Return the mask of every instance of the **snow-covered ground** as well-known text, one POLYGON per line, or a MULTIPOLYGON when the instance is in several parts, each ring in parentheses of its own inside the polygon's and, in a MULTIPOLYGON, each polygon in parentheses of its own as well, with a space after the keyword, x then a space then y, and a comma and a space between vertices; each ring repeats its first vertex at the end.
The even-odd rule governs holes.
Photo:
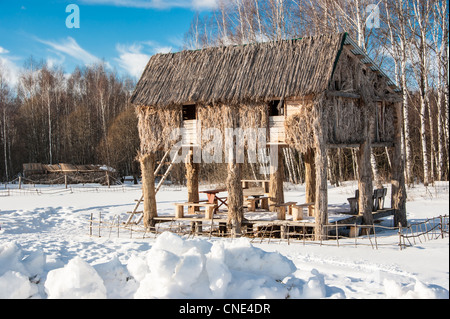
MULTIPOLYGON (((43 186, 30 190, 20 190, 0 191, 0 298, 252 298, 449 298, 449 238, 417 241, 414 245, 400 251, 396 231, 380 231, 377 238, 379 245, 378 250, 371 247, 369 239, 358 238, 356 247, 353 239, 340 239, 340 245, 322 246, 317 243, 293 241, 234 239, 180 236, 167 232, 147 239, 135 234, 132 238, 125 232, 118 236, 104 229, 102 237, 88 236, 89 216, 101 212, 103 220, 127 219, 126 211, 131 211, 140 195, 139 187, 132 186, 110 189, 93 184, 91 188, 74 187, 72 191, 53 186, 43 186)), ((441 182, 432 187, 417 186, 408 190, 408 222, 413 223, 437 216, 449 214, 449 182, 441 182)), ((184 202, 188 196, 184 187, 164 187, 157 195, 159 215, 173 215, 175 201, 184 202)), ((348 209, 347 197, 352 197, 357 186, 357 182, 347 182, 342 187, 329 187, 330 216, 348 209)), ((285 194, 286 200, 304 201, 304 186, 288 185, 285 194)), ((385 217, 381 225, 392 226, 392 217, 385 217)))

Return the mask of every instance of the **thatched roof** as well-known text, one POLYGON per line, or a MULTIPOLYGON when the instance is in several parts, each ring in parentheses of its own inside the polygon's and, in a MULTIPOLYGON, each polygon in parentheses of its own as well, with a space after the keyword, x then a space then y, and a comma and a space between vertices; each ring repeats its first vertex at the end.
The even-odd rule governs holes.
POLYGON ((163 106, 193 102, 209 103, 216 102, 234 103, 244 101, 251 101, 266 100, 276 97, 304 96, 325 91, 332 76, 334 68, 347 33, 340 33, 299 39, 234 46, 208 48, 195 51, 187 50, 176 53, 158 54, 151 57, 131 98, 131 102, 138 106, 163 106))

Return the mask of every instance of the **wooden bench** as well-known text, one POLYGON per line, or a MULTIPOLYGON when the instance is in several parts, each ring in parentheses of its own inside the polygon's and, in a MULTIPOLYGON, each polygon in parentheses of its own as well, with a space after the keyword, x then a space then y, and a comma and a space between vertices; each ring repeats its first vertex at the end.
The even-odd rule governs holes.
POLYGON ((288 214, 292 215, 292 206, 298 204, 295 202, 285 202, 287 203, 273 204, 270 206, 274 206, 277 213, 277 219, 280 220, 285 220, 286 218, 286 207, 288 210, 288 214))
POLYGON ((387 192, 387 188, 384 188, 380 189, 375 189, 374 191, 373 198, 374 202, 373 207, 373 211, 377 211, 381 209, 384 209, 384 205, 385 199, 387 192))
POLYGON ((347 198, 348 201, 350 205, 350 214, 358 214, 358 210, 359 204, 358 206, 359 194, 359 190, 356 190, 355 192, 355 196, 351 198, 347 198))
POLYGON ((217 207, 217 204, 195 202, 197 203, 190 202, 186 202, 184 203, 174 203, 175 207, 176 205, 175 212, 175 217, 178 218, 183 218, 184 216, 184 207, 187 206, 188 208, 188 213, 191 214, 195 214, 195 208, 198 207, 205 207, 205 218, 212 219, 214 212, 214 211, 217 207))
MULTIPOLYGON (((373 200, 373 207, 372 211, 375 212, 381 209, 384 209, 385 198, 387 193, 387 188, 383 188, 379 189, 374 189, 372 198, 373 200)), ((350 205, 350 214, 358 214, 359 212, 359 190, 355 190, 355 197, 349 198, 347 198, 348 201, 350 205)))
POLYGON ((247 196, 246 200, 248 204, 248 211, 251 212, 255 212, 256 210, 256 203, 259 202, 262 209, 268 210, 269 208, 268 199, 270 199, 266 196, 262 196, 264 197, 258 197, 248 198, 247 196))
POLYGON ((312 201, 311 203, 307 203, 296 205, 292 205, 292 211, 293 221, 295 221, 302 220, 304 215, 304 209, 307 208, 308 210, 308 216, 314 216, 314 204, 312 201))

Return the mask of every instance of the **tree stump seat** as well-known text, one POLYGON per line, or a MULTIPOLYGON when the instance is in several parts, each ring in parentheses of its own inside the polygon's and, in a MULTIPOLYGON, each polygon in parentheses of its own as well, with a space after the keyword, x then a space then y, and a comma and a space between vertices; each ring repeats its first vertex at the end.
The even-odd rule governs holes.
POLYGON ((204 202, 187 202, 183 203, 174 203, 175 207, 176 205, 175 212, 175 217, 178 218, 183 218, 184 216, 184 207, 187 206, 188 208, 188 213, 191 214, 195 214, 195 208, 198 207, 205 207, 205 218, 211 219, 213 216, 214 211, 217 207, 217 204, 215 204, 204 202))

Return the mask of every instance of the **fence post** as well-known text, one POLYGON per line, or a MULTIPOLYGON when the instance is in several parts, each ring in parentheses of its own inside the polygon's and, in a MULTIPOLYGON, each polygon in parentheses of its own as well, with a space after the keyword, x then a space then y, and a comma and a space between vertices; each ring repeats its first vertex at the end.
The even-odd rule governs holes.
POLYGON ((89 233, 90 237, 92 237, 92 233, 93 217, 93 213, 91 213, 90 216, 90 225, 89 229, 90 227, 89 233))
POLYGON ((398 223, 398 227, 399 231, 398 229, 399 239, 399 245, 401 251, 402 249, 402 245, 401 241, 402 233, 402 226, 400 222, 398 223))
POLYGON ((119 234, 120 222, 120 216, 118 216, 117 221, 118 219, 117 224, 117 238, 119 238, 119 234))
POLYGON ((339 242, 338 227, 338 223, 336 220, 335 224, 336 222, 336 235, 337 247, 339 247, 339 242))
POLYGON ((375 246, 378 251, 377 237, 376 236, 375 226, 376 225, 372 224, 374 236, 375 246))
POLYGON ((98 236, 101 237, 101 212, 99 212, 99 225, 98 232, 98 236))

